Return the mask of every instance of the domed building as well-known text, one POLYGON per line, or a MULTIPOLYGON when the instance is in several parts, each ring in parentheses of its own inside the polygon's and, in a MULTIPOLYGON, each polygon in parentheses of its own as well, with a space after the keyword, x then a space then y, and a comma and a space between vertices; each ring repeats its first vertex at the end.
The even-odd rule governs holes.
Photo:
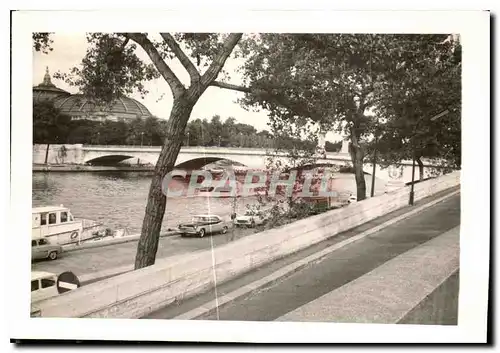
POLYGON ((98 121, 110 120, 115 121, 121 121, 132 120, 138 118, 145 119, 153 116, 148 109, 141 103, 131 98, 125 96, 121 97, 108 106, 104 107, 97 106, 80 94, 72 94, 64 90, 57 87, 51 82, 51 78, 47 66, 43 81, 38 85, 33 87, 33 102, 48 101, 52 101, 55 107, 65 114, 69 116, 74 120, 79 120, 84 119, 98 121))
POLYGON ((43 82, 38 85, 33 87, 33 101, 38 102, 48 100, 53 100, 59 97, 67 97, 72 95, 68 92, 55 86, 51 81, 51 79, 47 66, 46 71, 44 77, 43 82))

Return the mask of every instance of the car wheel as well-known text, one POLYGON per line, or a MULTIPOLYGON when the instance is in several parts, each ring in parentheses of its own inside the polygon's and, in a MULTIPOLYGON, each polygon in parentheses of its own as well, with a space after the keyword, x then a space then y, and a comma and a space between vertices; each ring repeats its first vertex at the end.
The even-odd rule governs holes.
POLYGON ((200 229, 199 234, 200 238, 203 238, 205 234, 205 229, 201 228, 203 229, 200 229))
POLYGON ((226 234, 228 230, 228 227, 226 226, 225 225, 222 229, 222 234, 226 234))
POLYGON ((48 254, 48 258, 51 260, 53 260, 57 259, 58 253, 57 255, 57 251, 53 251, 48 254))

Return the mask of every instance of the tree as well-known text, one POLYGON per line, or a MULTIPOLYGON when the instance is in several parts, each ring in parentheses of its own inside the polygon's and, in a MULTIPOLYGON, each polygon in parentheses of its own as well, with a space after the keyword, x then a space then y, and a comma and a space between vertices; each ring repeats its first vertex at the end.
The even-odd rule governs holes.
POLYGON ((127 124, 122 121, 113 121, 107 120, 99 124, 95 125, 97 134, 99 138, 99 141, 96 141, 98 145, 102 143, 108 145, 121 145, 125 144, 127 137, 128 131, 127 124))
POLYGON ((189 141, 185 142, 190 146, 203 146, 203 124, 202 120, 198 118, 191 121, 189 123, 187 128, 186 137, 189 141))
POLYGON ((48 101, 41 101, 33 104, 33 143, 47 144, 45 160, 46 165, 48 161, 48 155, 50 144, 57 143, 63 143, 67 142, 68 136, 68 126, 71 119, 68 115, 62 114, 60 110, 54 107, 52 103, 48 101))
POLYGON ((280 95, 269 96, 265 93, 258 96, 247 95, 242 103, 248 106, 259 106, 270 111, 272 121, 278 121, 283 125, 287 123, 299 126, 306 126, 312 123, 318 124, 322 129, 339 129, 351 136, 350 152, 355 171, 359 200, 365 199, 366 189, 362 167, 364 154, 360 141, 363 136, 367 105, 366 100, 371 88, 371 71, 366 73, 367 61, 371 56, 367 53, 371 39, 368 35, 308 35, 297 34, 283 36, 278 42, 274 36, 262 35, 252 43, 249 49, 250 55, 245 66, 246 75, 253 85, 257 85, 267 92, 270 90, 279 91, 280 95))
POLYGON ((431 158, 444 165, 454 168, 460 168, 461 156, 461 53, 461 47, 459 42, 449 40, 439 41, 440 38, 427 37, 415 42, 414 45, 420 45, 413 51, 427 54, 421 56, 417 75, 415 67, 409 67, 405 72, 405 78, 399 81, 399 86, 392 90, 390 95, 385 97, 385 102, 379 106, 377 113, 386 121, 377 131, 379 138, 376 146, 371 146, 382 152, 381 161, 383 165, 393 164, 405 159, 410 159, 414 157, 419 167, 420 179, 423 179, 423 165, 422 158, 431 158), (430 118, 445 111, 449 112, 433 122, 430 118))
POLYGON ((222 139, 221 144, 222 146, 229 147, 233 146, 232 141, 232 136, 236 133, 235 124, 236 121, 234 117, 228 117, 224 122, 222 127, 221 138, 222 139))
POLYGON ((32 34, 33 44, 33 46, 36 52, 37 51, 42 52, 46 54, 51 51, 54 49, 50 46, 53 42, 51 38, 50 37, 50 33, 46 32, 40 32, 36 33, 36 32, 32 34))
POLYGON ((218 86, 216 79, 221 72, 227 59, 242 36, 241 32, 222 35, 210 33, 159 33, 161 40, 157 41, 146 33, 117 33, 113 34, 93 33, 86 36, 90 45, 80 67, 72 69, 69 75, 60 74, 59 77, 78 87, 85 96, 91 98, 98 104, 108 104, 122 95, 137 90, 142 93, 147 93, 142 84, 142 80, 147 80, 160 76, 169 84, 173 98, 173 103, 169 118, 165 140, 156 165, 150 188, 135 261, 136 269, 154 264, 158 245, 160 230, 166 207, 166 197, 162 191, 162 180, 173 168, 185 136, 185 130, 193 107, 209 86, 218 86), (191 78, 189 87, 185 87, 171 68, 170 62, 173 58, 178 59, 191 78), (144 64, 135 53, 138 44, 147 54, 152 64, 144 64), (207 69, 202 73, 202 67, 207 69))
POLYGON ((52 103, 48 101, 41 101, 33 104, 33 143, 47 143, 47 148, 45 151, 45 165, 48 162, 50 143, 65 143, 67 140, 68 129, 67 127, 71 119, 68 115, 62 114, 60 110, 54 107, 52 103))
POLYGON ((65 143, 67 139, 68 127, 71 118, 63 113, 58 109, 49 101, 42 101, 33 103, 33 143, 65 143))
MULTIPOLYGON (((333 129, 350 137, 349 151, 354 169, 357 188, 357 200, 363 200, 366 196, 366 188, 363 170, 363 165, 374 129, 376 119, 373 112, 378 107, 395 103, 387 98, 395 91, 402 91, 409 82, 422 84, 428 60, 436 60, 436 52, 431 50, 447 37, 443 35, 385 35, 363 34, 350 35, 342 34, 297 34, 281 36, 279 39, 272 35, 262 34, 246 44, 247 61, 243 67, 247 80, 263 91, 259 94, 249 94, 240 102, 249 107, 260 107, 268 110, 272 121, 284 121, 290 124, 303 125, 309 122, 317 123, 323 131, 333 129)), ((400 116, 399 119, 407 120, 411 126, 411 116, 400 116)))
POLYGON ((222 141, 221 141, 223 134, 223 124, 219 115, 214 115, 211 120, 209 124, 209 134, 208 134, 211 138, 211 145, 214 146, 220 146, 222 141))

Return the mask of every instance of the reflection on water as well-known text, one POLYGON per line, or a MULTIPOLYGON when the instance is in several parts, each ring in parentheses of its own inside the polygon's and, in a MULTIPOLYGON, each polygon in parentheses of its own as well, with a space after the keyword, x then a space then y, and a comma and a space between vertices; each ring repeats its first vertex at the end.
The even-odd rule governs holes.
MULTIPOLYGON (((148 193, 151 180, 151 174, 147 172, 134 172, 62 173, 53 172, 49 173, 33 173, 32 192, 33 206, 65 204, 75 216, 100 221, 113 228, 127 228, 128 232, 136 233, 140 232, 148 193)), ((228 218, 232 208, 232 199, 226 198, 190 197, 192 198, 169 198, 163 224, 163 230, 189 220, 193 214, 214 213, 228 218)), ((340 174, 336 184, 338 188, 355 194, 356 187, 353 174, 340 174)), ((256 198, 237 198, 237 212, 243 211, 246 204, 257 203, 256 198)), ((377 194, 384 191, 384 182, 376 180, 376 189, 377 194)), ((371 177, 366 175, 367 195, 370 193, 371 177)))

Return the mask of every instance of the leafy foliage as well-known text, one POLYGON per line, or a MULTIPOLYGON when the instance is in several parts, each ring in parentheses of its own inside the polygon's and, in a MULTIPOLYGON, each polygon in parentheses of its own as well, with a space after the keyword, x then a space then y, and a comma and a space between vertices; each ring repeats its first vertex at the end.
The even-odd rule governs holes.
POLYGON ((57 143, 64 142, 71 118, 68 116, 63 114, 49 102, 43 101, 38 103, 33 103, 33 143, 45 144, 46 143, 57 143))
POLYGON ((53 41, 50 37, 51 33, 45 32, 36 32, 32 34, 33 43, 33 47, 35 51, 40 52, 47 54, 53 50, 51 46, 53 42, 53 41))
MULTIPOLYGON (((395 89, 380 95, 380 99, 384 103, 378 106, 376 112, 384 121, 375 133, 380 136, 377 147, 381 154, 382 163, 388 165, 406 159, 411 159, 414 153, 418 161, 422 158, 432 158, 455 168, 460 168, 461 122, 461 48, 459 43, 442 42, 442 36, 423 38, 415 44, 414 53, 418 53, 420 58, 418 65, 409 65, 395 89), (447 111, 448 113, 434 121, 430 118, 447 111)), ((418 60, 415 55, 411 60, 418 60)))
POLYGON ((146 64, 136 56, 137 44, 127 45, 129 41, 121 35, 115 34, 92 33, 87 35, 89 46, 80 66, 72 68, 69 74, 58 72, 53 77, 60 78, 72 86, 77 86, 82 94, 97 104, 105 107, 120 97, 137 91, 143 96, 149 92, 144 87, 143 82, 158 78, 159 74, 152 64, 146 64))
MULTIPOLYGON (((358 201, 365 198, 366 188, 362 170, 364 159, 371 146, 371 141, 380 117, 390 118, 392 127, 402 130, 397 133, 399 141, 392 141, 384 151, 393 155, 393 161, 401 160, 404 155, 390 152, 400 144, 405 144, 411 130, 416 126, 417 116, 421 116, 424 110, 428 114, 452 103, 444 100, 436 102, 433 97, 447 95, 443 85, 428 84, 439 77, 449 75, 449 67, 460 63, 460 47, 455 43, 447 42, 448 35, 326 34, 289 34, 283 35, 263 34, 246 41, 243 53, 247 59, 242 71, 247 79, 256 89, 245 96, 240 102, 251 109, 264 108, 271 112, 270 119, 280 125, 308 126, 313 123, 321 125, 323 131, 329 129, 350 136, 350 153, 356 176, 358 201)), ((460 77, 451 75, 448 85, 459 86, 460 77)), ((454 110, 458 100, 453 99, 454 110)))

